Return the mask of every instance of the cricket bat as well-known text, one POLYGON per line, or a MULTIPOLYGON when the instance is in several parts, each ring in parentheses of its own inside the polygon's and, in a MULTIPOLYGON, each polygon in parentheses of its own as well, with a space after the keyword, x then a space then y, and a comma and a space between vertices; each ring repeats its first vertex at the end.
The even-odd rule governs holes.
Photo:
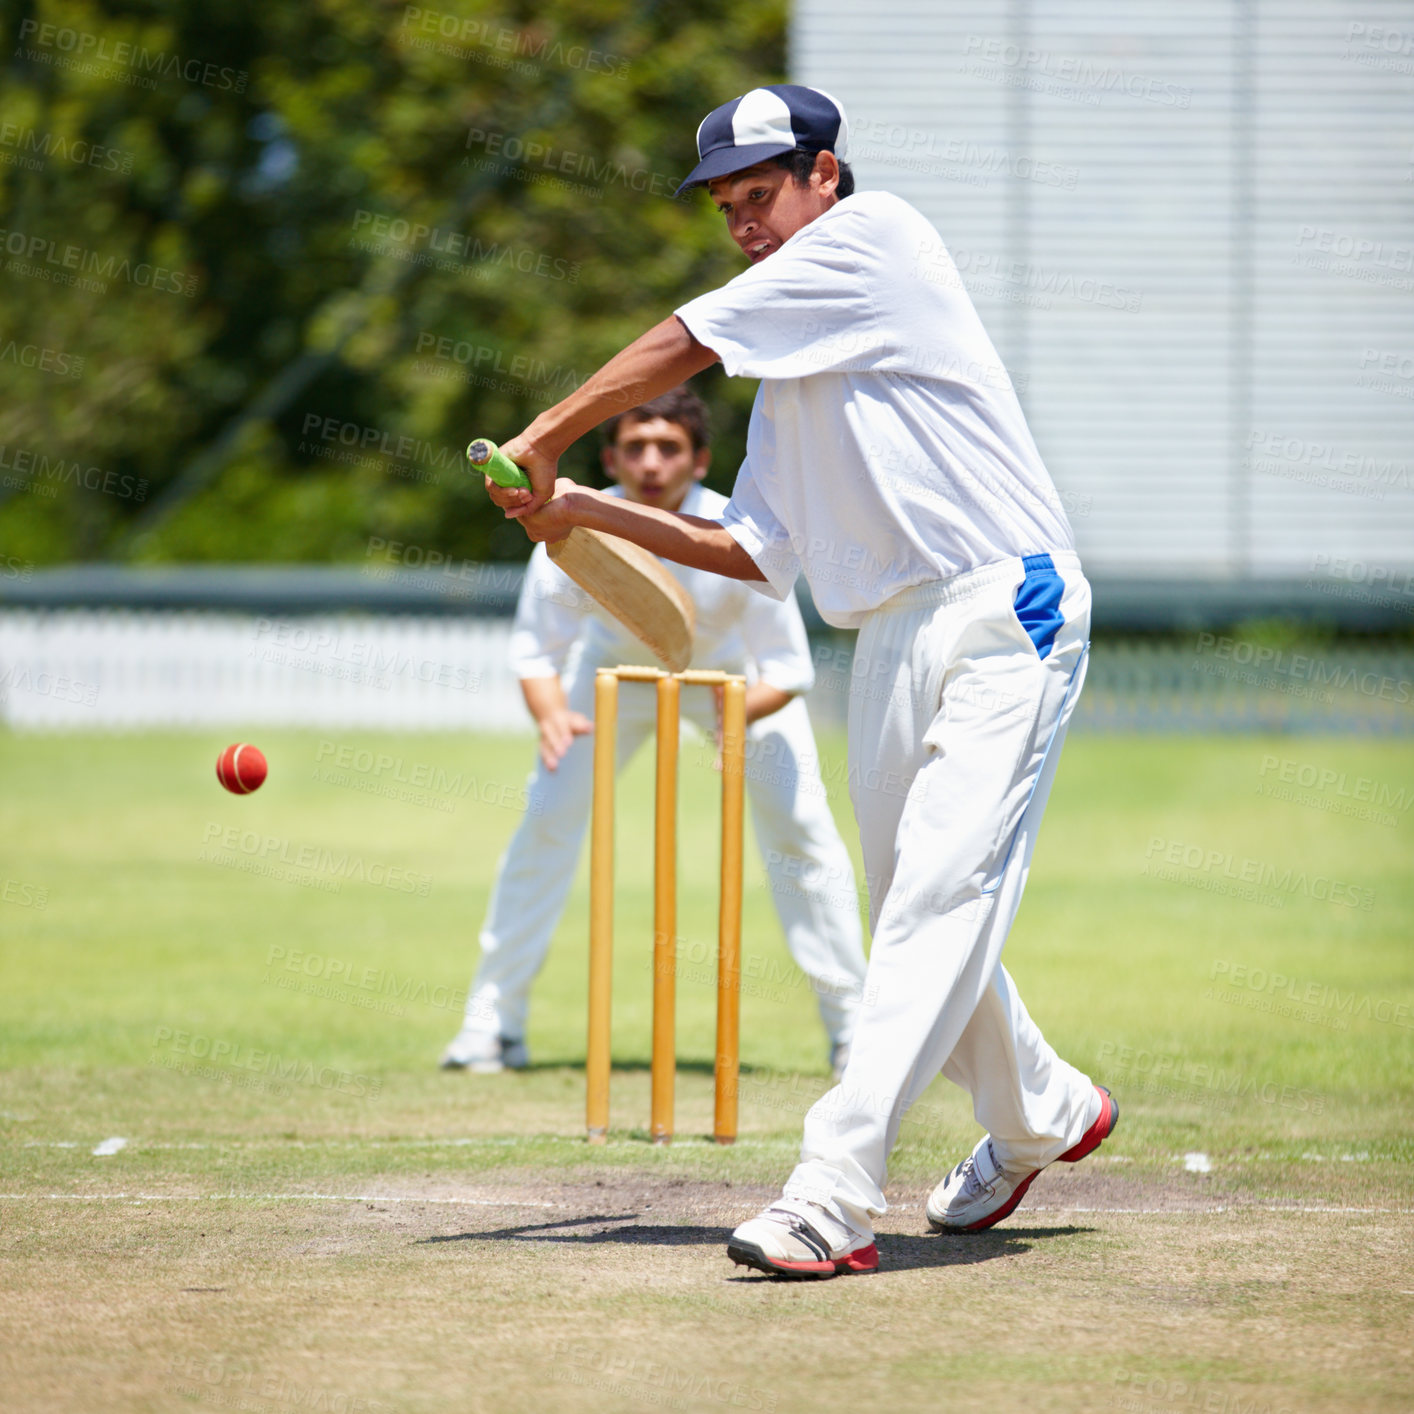
MULTIPOLYGON (((695 608, 679 581, 650 552, 627 540, 584 527, 575 527, 563 538, 546 546, 554 563, 674 672, 684 671, 691 660, 695 630, 695 608)), ((530 489, 529 477, 488 439, 477 438, 468 445, 466 454, 472 469, 501 486, 530 489)))

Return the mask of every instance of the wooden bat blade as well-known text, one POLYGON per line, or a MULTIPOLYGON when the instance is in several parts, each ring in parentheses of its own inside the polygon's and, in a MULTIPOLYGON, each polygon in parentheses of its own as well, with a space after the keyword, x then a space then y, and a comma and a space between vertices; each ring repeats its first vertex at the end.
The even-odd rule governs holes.
POLYGON ((546 546, 551 560, 647 647, 673 672, 683 671, 691 660, 695 630, 695 607, 680 583, 652 554, 627 540, 583 527, 576 527, 565 537, 546 546))

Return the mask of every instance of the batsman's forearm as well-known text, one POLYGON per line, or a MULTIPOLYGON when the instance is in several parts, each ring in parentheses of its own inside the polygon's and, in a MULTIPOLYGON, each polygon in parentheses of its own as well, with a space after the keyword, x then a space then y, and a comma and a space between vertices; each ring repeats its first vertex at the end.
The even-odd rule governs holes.
POLYGON ((632 541, 662 558, 730 578, 748 581, 764 581, 765 577, 750 556, 720 523, 703 518, 664 510, 590 492, 572 493, 575 523, 632 541))
POLYGON ((677 317, 673 315, 645 333, 610 360, 565 399, 536 418, 525 433, 537 448, 556 458, 577 439, 616 413, 622 413, 670 390, 718 360, 717 354, 696 340, 677 317))

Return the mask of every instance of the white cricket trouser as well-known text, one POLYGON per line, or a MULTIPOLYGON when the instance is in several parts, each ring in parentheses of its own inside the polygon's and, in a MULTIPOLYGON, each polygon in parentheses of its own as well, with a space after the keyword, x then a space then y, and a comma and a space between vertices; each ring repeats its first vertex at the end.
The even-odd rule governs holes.
MULTIPOLYGON (((795 698, 784 708, 748 727, 746 793, 772 896, 790 952, 817 997, 820 1015, 832 1045, 851 1038, 865 971, 857 890, 848 851, 837 830, 820 775, 817 749, 804 702, 795 698)), ((571 887, 592 800, 593 737, 578 737, 553 773, 537 762, 528 791, 530 807, 502 859, 479 940, 482 954, 466 1007, 466 1027, 512 1037, 524 1036, 530 986, 544 961, 571 887)), ((656 695, 651 685, 624 685, 620 689, 617 723, 617 756, 620 770, 655 729, 656 695)), ((569 707, 592 718, 595 662, 581 660, 566 677, 569 707)), ((711 737, 715 731, 715 707, 708 687, 683 687, 680 712, 711 737)))
POLYGON ((860 630, 851 692, 849 738, 852 789, 869 887, 873 940, 862 1004, 845 1075, 806 1115, 801 1159, 785 1187, 786 1196, 824 1203, 861 1235, 883 1211, 887 1160, 904 1114, 940 1071, 971 1093, 975 1117, 992 1134, 998 1158, 1007 1170, 1041 1167, 1080 1140, 1094 1091, 1087 1077, 1058 1057, 1032 1021, 999 958, 1021 898, 1068 720, 1084 679, 1091 593, 1074 554, 1004 561, 903 592, 873 613, 860 630))

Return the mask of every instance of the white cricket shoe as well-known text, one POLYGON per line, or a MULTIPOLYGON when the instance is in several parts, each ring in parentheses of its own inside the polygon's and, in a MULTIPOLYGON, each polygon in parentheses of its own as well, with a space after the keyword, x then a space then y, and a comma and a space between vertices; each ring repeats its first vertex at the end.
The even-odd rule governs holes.
POLYGON ((440 1063, 442 1069, 458 1069, 480 1074, 495 1074, 507 1069, 516 1070, 527 1068, 529 1062, 527 1049, 523 1039, 502 1037, 485 1031, 468 1029, 464 1027, 443 1052, 440 1063))
MULTIPOLYGON (((938 1232, 981 1231, 1003 1220, 1016 1208, 1041 1168, 1011 1174, 1001 1168, 990 1135, 986 1135, 975 1148, 932 1192, 924 1209, 931 1229, 938 1232)), ((1096 1086, 1100 1102, 1100 1113, 1078 1142, 1054 1161, 1074 1163, 1091 1153, 1114 1129, 1118 1120, 1118 1107, 1106 1087, 1096 1086)))
POLYGON ((794 1279, 826 1278, 845 1273, 865 1273, 878 1270, 878 1251, 872 1238, 857 1236, 819 1204, 782 1198, 733 1232, 726 1251, 735 1264, 794 1279))

